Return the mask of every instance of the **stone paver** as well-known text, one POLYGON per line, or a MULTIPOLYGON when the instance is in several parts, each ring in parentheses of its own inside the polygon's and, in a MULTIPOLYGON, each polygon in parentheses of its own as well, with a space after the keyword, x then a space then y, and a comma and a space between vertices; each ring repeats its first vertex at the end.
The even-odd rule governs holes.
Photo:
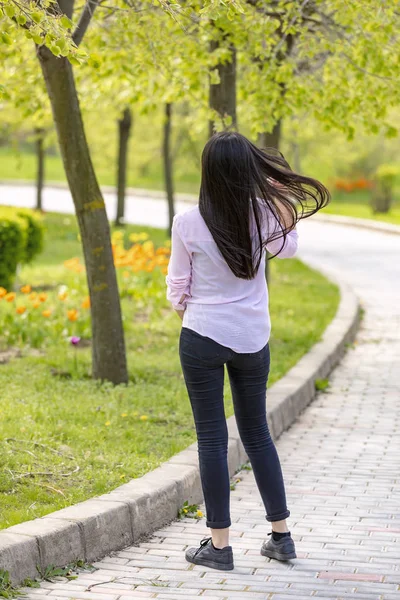
POLYGON ((312 597, 338 599, 352 597, 356 600, 400 600, 400 482, 399 467, 400 445, 400 260, 400 238, 324 224, 308 223, 301 226, 302 256, 317 267, 328 267, 350 282, 362 300, 366 312, 357 341, 331 376, 329 392, 321 394, 277 443, 286 482, 292 534, 297 544, 298 558, 286 564, 260 557, 259 548, 269 529, 251 471, 243 471, 237 476, 240 480, 232 494, 232 543, 235 555, 235 571, 225 573, 190 565, 184 561, 184 548, 196 543, 208 532, 204 523, 188 519, 168 525, 139 546, 125 549, 96 563, 97 572, 83 574, 71 582, 46 583, 38 590, 26 590, 29 599, 130 600, 144 598, 172 600, 206 598, 210 600, 300 600, 312 597))

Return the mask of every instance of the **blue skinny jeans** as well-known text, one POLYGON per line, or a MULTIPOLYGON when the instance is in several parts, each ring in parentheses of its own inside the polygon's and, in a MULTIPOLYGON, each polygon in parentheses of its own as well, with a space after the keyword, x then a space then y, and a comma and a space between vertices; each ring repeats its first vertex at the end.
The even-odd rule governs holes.
POLYGON ((266 411, 266 390, 270 364, 269 343, 259 352, 246 354, 238 353, 186 327, 182 327, 179 340, 179 352, 182 369, 193 413, 198 441, 198 449, 201 480, 206 509, 207 527, 221 529, 231 526, 230 509, 230 483, 227 458, 228 450, 228 433, 224 408, 224 365, 226 364, 232 393, 235 416, 241 439, 251 464, 255 478, 266 512, 266 520, 272 522, 285 519, 291 514, 287 508, 284 482, 279 458, 267 424, 266 411))

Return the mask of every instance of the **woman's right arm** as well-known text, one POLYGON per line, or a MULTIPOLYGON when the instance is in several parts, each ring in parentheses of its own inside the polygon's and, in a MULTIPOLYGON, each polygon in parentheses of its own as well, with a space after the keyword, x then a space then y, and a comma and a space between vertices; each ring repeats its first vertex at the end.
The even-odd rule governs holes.
MULTIPOLYGON (((269 252, 279 258, 290 258, 296 255, 298 247, 298 233, 296 229, 295 209, 292 210, 284 203, 275 197, 274 201, 278 214, 274 215, 270 209, 268 212, 268 235, 274 234, 274 239, 268 243, 266 247, 269 252), (283 236, 283 230, 287 230, 285 242, 283 236), (279 237, 279 232, 282 233, 279 237)), ((279 188, 284 188, 284 186, 271 178, 270 183, 279 188)))
POLYGON ((296 255, 298 248, 298 233, 295 227, 290 232, 286 234, 285 242, 283 236, 278 237, 275 239, 267 243, 266 248, 272 255, 276 255, 276 258, 290 258, 296 255))

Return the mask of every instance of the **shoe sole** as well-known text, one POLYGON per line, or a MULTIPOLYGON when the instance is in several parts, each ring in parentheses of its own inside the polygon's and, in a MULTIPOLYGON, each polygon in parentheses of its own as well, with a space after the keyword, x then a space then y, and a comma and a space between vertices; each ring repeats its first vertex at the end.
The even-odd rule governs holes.
POLYGON ((185 555, 186 560, 190 563, 193 564, 207 567, 219 570, 227 571, 232 570, 234 569, 234 565, 233 563, 227 564, 223 564, 212 561, 204 560, 198 559, 200 560, 192 560, 186 556, 185 555))
POLYGON ((280 561, 286 561, 288 560, 297 558, 296 552, 286 553, 282 553, 275 551, 271 550, 269 551, 262 548, 261 551, 261 555, 265 557, 266 557, 280 561))

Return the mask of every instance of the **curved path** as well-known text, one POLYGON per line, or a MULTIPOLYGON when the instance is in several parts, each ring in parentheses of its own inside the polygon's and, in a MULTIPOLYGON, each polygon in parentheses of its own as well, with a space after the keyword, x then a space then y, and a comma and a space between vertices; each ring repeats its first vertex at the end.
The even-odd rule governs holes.
MULTIPOLYGON (((166 200, 162 201, 156 198, 149 197, 137 190, 134 195, 126 194, 125 211, 126 222, 142 225, 151 225, 155 227, 168 227, 168 208, 166 200)), ((0 182, 0 204, 24 207, 34 208, 36 201, 36 192, 35 187, 29 184, 6 184, 0 182)), ((74 207, 71 195, 68 189, 62 186, 58 187, 49 186, 44 188, 43 195, 43 210, 69 214, 74 214, 74 207)), ((107 212, 110 220, 114 220, 116 212, 116 197, 115 192, 103 191, 107 212)), ((178 199, 176 203, 176 212, 185 208, 185 204, 178 199)), ((180 199, 183 195, 178 195, 180 199)), ((155 193, 159 195, 160 191, 155 193)))
POLYGON ((187 545, 197 544, 206 531, 204 523, 187 519, 164 528, 137 547, 128 548, 98 562, 94 573, 83 573, 73 582, 42 583, 41 589, 27 589, 28 598, 103 600, 154 598, 160 600, 194 600, 205 597, 209 600, 295 600, 316 596, 339 600, 350 596, 357 600, 400 600, 400 381, 400 237, 309 221, 300 225, 301 245, 300 257, 320 269, 327 268, 351 284, 361 299, 366 312, 357 341, 332 375, 328 393, 320 394, 300 418, 277 442, 286 481, 289 507, 291 511, 290 526, 297 544, 298 558, 286 564, 260 557, 259 548, 269 529, 251 471, 244 471, 237 476, 240 480, 232 494, 232 543, 235 555, 235 571, 224 573, 190 565, 184 561, 183 552, 187 545))

